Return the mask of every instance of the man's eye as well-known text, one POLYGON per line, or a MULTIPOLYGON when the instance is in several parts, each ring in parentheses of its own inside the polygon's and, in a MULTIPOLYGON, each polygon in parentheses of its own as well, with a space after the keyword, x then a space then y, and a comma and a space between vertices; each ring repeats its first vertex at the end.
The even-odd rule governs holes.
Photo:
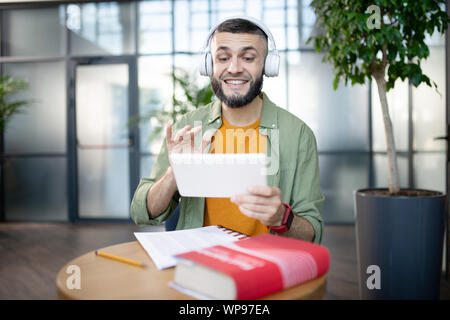
POLYGON ((218 57, 218 60, 222 62, 229 60, 228 59, 228 57, 218 57))
POLYGON ((254 57, 244 57, 243 59, 246 61, 253 61, 254 59, 254 57))

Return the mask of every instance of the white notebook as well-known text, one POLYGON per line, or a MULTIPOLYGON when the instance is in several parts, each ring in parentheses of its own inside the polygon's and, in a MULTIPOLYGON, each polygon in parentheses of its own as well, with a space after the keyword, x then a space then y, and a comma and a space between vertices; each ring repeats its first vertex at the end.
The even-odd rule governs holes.
POLYGON ((163 232, 135 232, 134 235, 153 261, 156 266, 159 270, 175 266, 176 262, 175 255, 194 250, 205 248, 210 246, 219 245, 247 238, 248 236, 225 228, 220 226, 209 226, 200 228, 163 232))
POLYGON ((175 178, 180 195, 186 197, 209 197, 230 198, 235 195, 248 193, 247 188, 251 186, 267 186, 267 155, 257 153, 243 154, 232 154, 178 153, 169 155, 169 160, 174 173, 175 178))

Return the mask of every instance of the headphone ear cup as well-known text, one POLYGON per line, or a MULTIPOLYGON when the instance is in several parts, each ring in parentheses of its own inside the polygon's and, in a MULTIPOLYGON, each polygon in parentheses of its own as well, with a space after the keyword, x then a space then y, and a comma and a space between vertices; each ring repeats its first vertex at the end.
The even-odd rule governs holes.
POLYGON ((276 53, 270 52, 272 53, 268 53, 268 54, 265 61, 265 69, 264 69, 266 77, 274 77, 278 76, 279 72, 280 57, 279 57, 278 53, 276 53))
POLYGON ((206 55, 206 60, 205 64, 206 66, 207 76, 212 76, 213 72, 213 68, 212 57, 210 53, 208 52, 206 55))
POLYGON ((205 76, 211 76, 212 74, 212 61, 211 54, 208 52, 204 52, 206 53, 202 53, 200 58, 199 65, 199 71, 200 75, 205 76))

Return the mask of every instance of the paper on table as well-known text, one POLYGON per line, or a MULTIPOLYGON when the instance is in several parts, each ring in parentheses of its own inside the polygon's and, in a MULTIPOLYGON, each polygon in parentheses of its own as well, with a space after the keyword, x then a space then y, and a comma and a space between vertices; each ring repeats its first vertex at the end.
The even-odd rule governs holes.
POLYGON ((156 266, 159 270, 175 266, 176 262, 175 255, 193 250, 197 250, 203 248, 235 241, 241 238, 243 235, 236 232, 232 233, 225 232, 217 226, 208 226, 199 228, 166 232, 135 232, 134 235, 152 259, 156 266))

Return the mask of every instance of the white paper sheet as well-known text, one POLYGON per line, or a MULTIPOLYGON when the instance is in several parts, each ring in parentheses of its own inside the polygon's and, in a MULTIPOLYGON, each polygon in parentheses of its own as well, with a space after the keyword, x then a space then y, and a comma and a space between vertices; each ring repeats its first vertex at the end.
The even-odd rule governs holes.
POLYGON ((191 153, 183 154, 179 153, 177 154, 170 154, 169 159, 173 170, 179 193, 185 197, 209 197, 230 198, 235 195, 248 193, 247 188, 251 186, 267 186, 267 158, 265 154, 197 154, 191 153))
POLYGON ((156 266, 159 270, 175 266, 176 262, 175 255, 190 251, 231 242, 241 239, 244 235, 237 233, 228 233, 224 231, 217 226, 210 226, 201 228, 164 232, 135 232, 134 235, 152 259, 156 266))

